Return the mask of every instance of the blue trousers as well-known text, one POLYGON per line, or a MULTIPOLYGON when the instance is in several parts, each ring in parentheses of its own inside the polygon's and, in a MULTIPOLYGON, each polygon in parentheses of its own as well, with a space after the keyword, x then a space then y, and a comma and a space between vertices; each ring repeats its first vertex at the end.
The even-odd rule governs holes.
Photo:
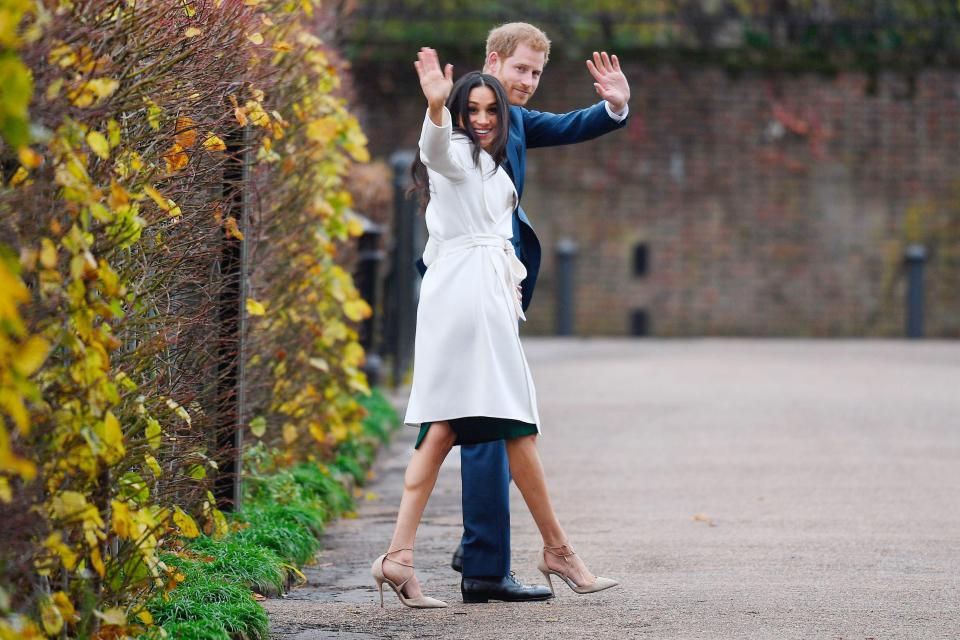
POLYGON ((510 527, 509 494, 510 475, 505 440, 461 446, 462 503, 464 530, 462 539, 463 549, 463 576, 468 577, 493 576, 499 577, 506 576, 510 570, 510 527))

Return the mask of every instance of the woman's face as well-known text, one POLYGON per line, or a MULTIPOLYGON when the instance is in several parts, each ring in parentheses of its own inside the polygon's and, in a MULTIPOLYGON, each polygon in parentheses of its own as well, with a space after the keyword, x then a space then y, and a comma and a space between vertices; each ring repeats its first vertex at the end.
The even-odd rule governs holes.
POLYGON ((486 148, 493 143, 497 133, 498 121, 498 109, 494 92, 489 86, 479 86, 472 89, 468 97, 468 109, 470 125, 480 142, 482 148, 486 148))

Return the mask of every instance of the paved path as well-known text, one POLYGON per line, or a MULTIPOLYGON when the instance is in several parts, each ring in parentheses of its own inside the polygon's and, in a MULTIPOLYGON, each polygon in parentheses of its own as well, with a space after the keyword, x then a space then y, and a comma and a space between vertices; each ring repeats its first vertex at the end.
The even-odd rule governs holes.
MULTIPOLYGON (((273 637, 306 640, 325 638, 558 638, 779 638, 960 638, 960 342, 928 342, 721 340, 645 341, 531 339, 526 342, 539 393, 545 434, 540 445, 556 507, 576 547, 597 573, 621 579, 622 586, 600 594, 579 597, 565 587, 546 603, 463 605, 449 559, 460 533, 458 459, 446 463, 418 539, 417 569, 427 593, 452 603, 445 611, 413 611, 401 607, 393 595, 381 611, 369 574, 369 564, 388 544, 403 471, 414 430, 408 427, 381 459, 372 491, 380 496, 361 505, 358 518, 331 527, 316 566, 307 570, 310 583, 282 600, 267 601, 273 637)), ((540 539, 515 487, 513 491, 513 565, 523 581, 543 581, 534 565, 540 539)))

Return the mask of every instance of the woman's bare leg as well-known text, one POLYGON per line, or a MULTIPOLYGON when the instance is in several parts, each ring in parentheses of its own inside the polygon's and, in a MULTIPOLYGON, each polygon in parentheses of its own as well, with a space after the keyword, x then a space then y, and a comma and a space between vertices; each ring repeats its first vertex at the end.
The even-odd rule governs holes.
MULTIPOLYGON (((544 471, 536 446, 536 435, 532 435, 511 439, 506 441, 510 470, 513 480, 520 491, 539 529, 544 542, 544 546, 558 548, 569 543, 567 537, 557 518, 549 498, 544 471)), ((590 584, 596 579, 577 554, 566 558, 547 553, 545 559, 548 567, 565 572, 576 583, 581 586, 590 584)), ((569 549, 556 551, 566 553, 569 549)))
MULTIPOLYGON (((433 423, 419 448, 415 450, 408 464, 404 478, 404 486, 395 529, 389 550, 406 549, 388 555, 387 560, 384 564, 384 574, 397 585, 413 573, 413 569, 401 565, 413 565, 413 551, 416 534, 423 512, 437 480, 440 467, 456 440, 456 434, 446 421, 433 423)), ((417 578, 413 577, 405 585, 403 591, 409 597, 418 597, 422 594, 417 578)))

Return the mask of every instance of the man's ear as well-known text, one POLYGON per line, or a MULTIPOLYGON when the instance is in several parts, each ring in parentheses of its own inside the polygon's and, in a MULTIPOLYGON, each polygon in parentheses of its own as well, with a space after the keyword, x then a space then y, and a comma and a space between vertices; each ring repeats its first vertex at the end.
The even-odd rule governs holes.
POLYGON ((486 57, 484 65, 484 73, 495 75, 499 67, 500 61, 499 55, 496 51, 492 51, 486 57))

